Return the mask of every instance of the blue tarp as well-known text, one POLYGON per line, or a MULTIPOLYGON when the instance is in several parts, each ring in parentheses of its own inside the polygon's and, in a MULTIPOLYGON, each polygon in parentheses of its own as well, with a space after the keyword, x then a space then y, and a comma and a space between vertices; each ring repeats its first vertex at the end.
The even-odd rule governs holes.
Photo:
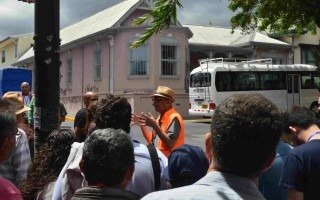
POLYGON ((32 72, 30 69, 18 68, 1 68, 0 71, 0 96, 9 91, 21 91, 21 83, 24 82, 28 82, 30 85, 30 89, 31 91, 32 77, 32 72))

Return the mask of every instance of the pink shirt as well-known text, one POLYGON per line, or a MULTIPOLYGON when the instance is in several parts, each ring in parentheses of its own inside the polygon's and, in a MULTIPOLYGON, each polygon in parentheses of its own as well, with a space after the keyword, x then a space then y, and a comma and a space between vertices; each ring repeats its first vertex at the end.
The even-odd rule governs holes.
POLYGON ((2 178, 0 178, 0 199, 17 200, 22 200, 22 197, 20 192, 14 184, 7 180, 2 178))

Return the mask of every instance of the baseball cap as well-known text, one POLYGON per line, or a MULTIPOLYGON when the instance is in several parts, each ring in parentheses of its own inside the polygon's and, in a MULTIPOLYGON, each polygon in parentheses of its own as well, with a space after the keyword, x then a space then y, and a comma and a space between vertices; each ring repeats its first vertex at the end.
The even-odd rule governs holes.
POLYGON ((200 147, 187 144, 185 144, 173 150, 170 154, 168 158, 168 165, 164 172, 164 177, 170 182, 173 187, 178 187, 193 184, 204 176, 206 175, 209 166, 209 162, 205 155, 204 151, 200 147))

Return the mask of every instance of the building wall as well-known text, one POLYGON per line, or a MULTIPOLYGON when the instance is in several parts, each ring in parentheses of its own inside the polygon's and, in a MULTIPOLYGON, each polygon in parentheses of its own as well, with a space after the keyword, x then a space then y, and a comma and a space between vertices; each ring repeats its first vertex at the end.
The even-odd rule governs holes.
MULTIPOLYGON (((143 31, 129 28, 121 31, 114 35, 113 47, 114 63, 114 94, 129 98, 134 111, 141 112, 152 112, 154 109, 151 102, 150 96, 156 89, 160 85, 165 85, 172 88, 175 92, 177 97, 175 104, 179 112, 186 116, 189 103, 187 95, 184 88, 186 72, 185 66, 186 60, 186 32, 179 30, 171 30, 165 31, 151 38, 148 43, 148 68, 149 72, 148 76, 141 78, 140 77, 134 78, 128 75, 128 58, 129 40, 138 34, 143 34, 143 31), (159 39, 169 34, 172 35, 179 43, 178 52, 179 56, 178 69, 178 77, 160 77, 160 46, 159 39)), ((61 73, 63 76, 60 83, 60 91, 61 101, 65 104, 69 114, 72 116, 82 107, 82 94, 88 91, 92 91, 97 93, 102 99, 110 90, 110 45, 108 37, 101 38, 102 50, 102 80, 93 80, 93 74, 94 52, 96 40, 85 44, 81 46, 77 46, 61 53, 60 58, 62 63, 61 68, 61 73), (68 51, 72 51, 72 84, 66 85, 66 71, 68 51)))
POLYGON ((311 32, 307 32, 306 34, 300 35, 285 35, 279 38, 281 40, 290 44, 291 44, 295 45, 294 49, 294 53, 293 55, 295 64, 299 64, 302 62, 301 55, 301 49, 299 45, 299 44, 303 44, 318 45, 320 40, 320 28, 317 28, 316 34, 312 34, 311 32))
POLYGON ((0 62, 0 67, 2 67, 11 66, 11 62, 12 64, 15 60, 14 53, 14 49, 15 43, 11 43, 7 45, 4 48, 0 49, 0 57, 1 55, 0 62), (2 52, 5 51, 5 62, 2 62, 2 52))
POLYGON ((6 41, 3 42, 4 46, 1 48, 0 49, 0 67, 12 66, 12 64, 16 62, 19 58, 21 56, 30 48, 32 43, 33 43, 33 35, 31 34, 27 34, 29 35, 25 35, 14 37, 15 38, 10 38, 6 41), (1 62, 2 54, 3 51, 5 51, 5 62, 3 63, 1 62), (15 44, 17 44, 17 55, 15 58, 15 44))
POLYGON ((19 36, 18 43, 18 55, 16 59, 15 60, 15 61, 30 49, 28 48, 31 48, 31 44, 35 43, 34 42, 33 37, 35 36, 32 34, 27 34, 29 35, 24 35, 20 37, 19 36))

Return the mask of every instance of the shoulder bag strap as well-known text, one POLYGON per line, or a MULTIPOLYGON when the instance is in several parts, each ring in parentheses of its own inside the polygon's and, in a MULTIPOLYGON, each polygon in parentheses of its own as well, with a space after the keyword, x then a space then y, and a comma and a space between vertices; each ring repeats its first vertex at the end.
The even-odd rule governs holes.
POLYGON ((155 146, 151 144, 150 143, 147 147, 149 151, 151 159, 153 169, 155 185, 155 191, 158 191, 160 187, 160 164, 157 152, 155 146))

